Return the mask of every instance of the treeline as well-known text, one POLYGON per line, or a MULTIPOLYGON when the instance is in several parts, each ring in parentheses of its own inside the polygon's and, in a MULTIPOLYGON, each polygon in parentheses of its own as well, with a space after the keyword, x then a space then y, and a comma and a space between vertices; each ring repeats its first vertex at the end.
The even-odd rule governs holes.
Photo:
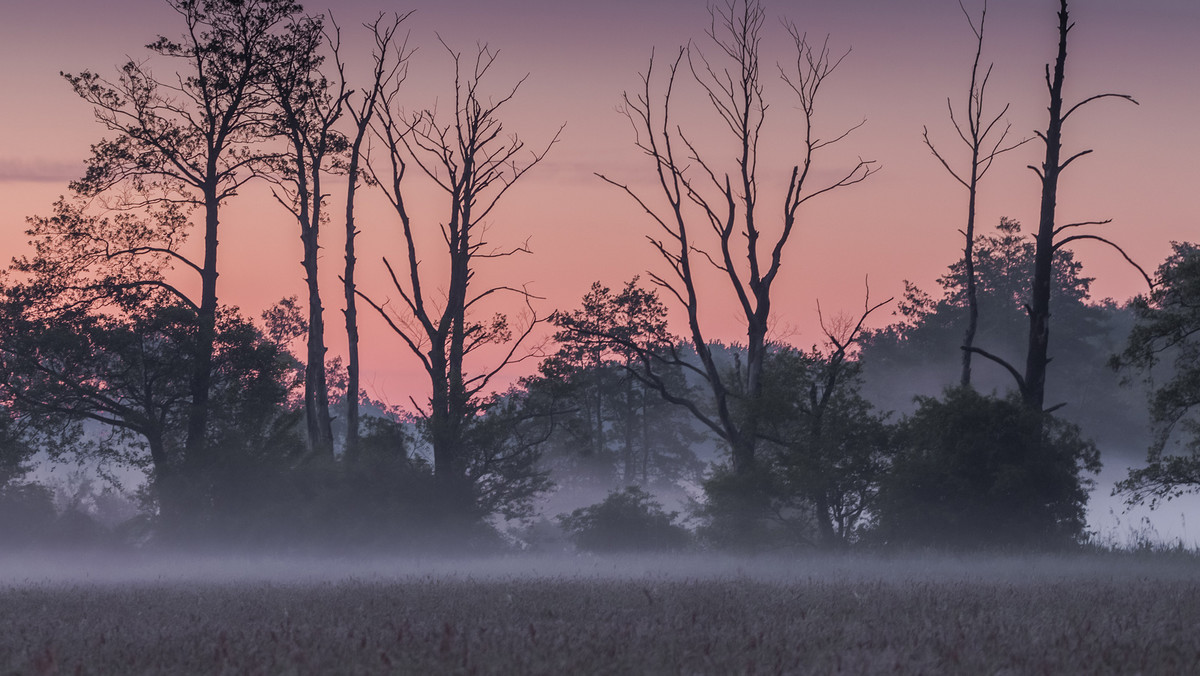
POLYGON ((500 521, 528 526, 505 531, 529 547, 561 531, 585 548, 683 546, 693 541, 744 548, 790 545, 1068 546, 1085 540, 1084 505, 1100 455, 1088 435, 1142 425, 1109 360, 1131 379, 1163 360, 1178 360, 1150 410, 1158 431, 1148 466, 1122 485, 1133 499, 1161 497, 1196 483, 1195 459, 1170 453, 1174 430, 1188 431, 1194 249, 1183 243, 1157 273, 1152 293, 1128 307, 1089 303, 1087 279, 1065 245, 1083 239, 1120 247, 1086 229, 1096 223, 1056 223, 1057 175, 1088 150, 1061 157, 1064 122, 1084 104, 1125 95, 1100 94, 1066 106, 1061 95, 1070 21, 1060 0, 1058 57, 1047 69, 1051 119, 1045 131, 1040 222, 1030 239, 1006 219, 994 233, 976 233, 974 205, 979 183, 995 159, 1016 147, 983 104, 987 78, 980 66, 986 14, 967 18, 978 42, 964 116, 951 118, 971 158, 962 170, 925 135, 931 151, 969 192, 963 256, 943 277, 938 297, 911 286, 897 305, 901 320, 879 331, 867 325, 892 302, 866 299, 859 317, 822 319, 823 340, 806 349, 768 339, 778 280, 809 201, 865 182, 878 167, 870 159, 827 169, 817 160, 854 130, 818 131, 814 103, 844 57, 785 21, 795 59, 768 82, 758 61, 767 12, 756 0, 713 6, 710 38, 650 64, 623 106, 657 180, 643 187, 600 176, 646 212, 664 271, 614 289, 598 282, 578 307, 545 314, 532 291, 516 285, 481 286, 475 276, 480 263, 530 254, 524 247, 496 248, 484 239, 484 225, 506 193, 553 150, 554 131, 532 147, 505 127, 505 114, 521 83, 492 84, 496 53, 484 45, 467 55, 442 42, 455 71, 449 105, 424 107, 404 86, 412 52, 402 15, 380 16, 355 35, 375 45, 367 79, 355 83, 342 53, 342 28, 288 0, 167 0, 184 22, 182 37, 154 40, 151 61, 131 60, 111 79, 89 71, 64 76, 109 135, 93 146, 85 174, 47 215, 30 218, 30 252, 14 259, 2 282, 0 353, 0 527, 13 540, 32 539, 99 510, 97 494, 65 501, 25 477, 36 455, 143 469, 149 479, 121 539, 284 547, 475 547, 498 543, 500 521), (297 224, 306 294, 251 318, 218 300, 219 245, 226 205, 252 182, 263 184, 297 224), (424 368, 426 398, 404 414, 368 401, 360 387, 359 302, 424 368), (359 287, 355 201, 363 189, 385 196, 401 236, 399 256, 382 258, 390 289, 359 287), (759 136, 776 86, 796 111, 797 157, 779 196, 760 195, 759 136), (327 357, 325 300, 317 276, 336 221, 344 254, 340 274, 347 361, 327 357), (696 87, 728 130, 735 159, 674 123, 674 91, 696 87), (745 342, 727 346, 713 340, 698 282, 712 277, 725 285, 744 324, 745 342), (557 485, 561 493, 612 492, 594 505, 536 522, 538 501, 557 485), (538 371, 504 393, 493 386, 505 368, 537 357, 538 371), (433 189, 440 197, 440 215, 428 223, 414 216, 411 202, 433 189), (655 497, 688 499, 688 528, 655 497), (344 187, 345 214, 331 213, 329 185, 344 187), (531 341, 544 325, 553 326, 553 344, 540 352, 531 341), (681 308, 687 327, 667 327, 668 302, 681 308))

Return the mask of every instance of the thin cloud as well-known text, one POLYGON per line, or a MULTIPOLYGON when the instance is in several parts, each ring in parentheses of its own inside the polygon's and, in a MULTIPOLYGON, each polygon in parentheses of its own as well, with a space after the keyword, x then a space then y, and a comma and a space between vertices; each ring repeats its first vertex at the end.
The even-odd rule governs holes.
POLYGON ((79 178, 83 171, 79 162, 56 160, 44 158, 22 158, 0 157, 0 182, 66 182, 79 178))

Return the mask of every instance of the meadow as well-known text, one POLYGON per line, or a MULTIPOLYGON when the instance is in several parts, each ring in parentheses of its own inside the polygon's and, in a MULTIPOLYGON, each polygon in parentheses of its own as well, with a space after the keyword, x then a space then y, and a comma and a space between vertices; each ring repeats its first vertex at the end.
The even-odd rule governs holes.
POLYGON ((499 558, 468 561, 237 558, 0 559, 0 673, 7 674, 739 674, 859 673, 1042 674, 1200 674, 1200 561, 1191 556, 1153 555, 962 557, 916 556, 803 556, 795 558, 499 558))

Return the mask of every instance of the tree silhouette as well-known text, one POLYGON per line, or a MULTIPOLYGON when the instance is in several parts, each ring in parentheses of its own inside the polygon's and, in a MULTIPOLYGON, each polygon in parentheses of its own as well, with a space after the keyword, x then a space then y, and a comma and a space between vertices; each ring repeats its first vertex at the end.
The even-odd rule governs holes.
POLYGON ((1137 321, 1121 354, 1113 358, 1113 367, 1139 371, 1151 389, 1150 410, 1156 433, 1147 453, 1147 465, 1131 470, 1128 477, 1116 486, 1131 504, 1149 502, 1152 507, 1163 501, 1197 489, 1200 485, 1200 426, 1194 412, 1200 400, 1200 342, 1196 338, 1200 325, 1200 247, 1190 243, 1174 243, 1172 255, 1158 268, 1156 285, 1151 293, 1134 301, 1137 321), (1159 368, 1164 362, 1169 364, 1166 374, 1159 368))
MULTIPOLYGON (((650 483, 651 473, 664 483, 698 475, 699 463, 691 448, 698 434, 684 419, 689 413, 660 398, 646 369, 645 354, 669 355, 675 349, 674 338, 667 333, 666 309, 654 291, 641 288, 636 277, 616 292, 596 281, 575 311, 554 313, 549 320, 559 328, 554 337, 560 348, 539 364, 539 378, 525 381, 528 388, 549 391, 549 415, 556 416, 565 452, 603 470, 616 466, 624 483, 650 483)), ((683 394, 689 389, 684 371, 660 369, 655 377, 670 384, 672 392, 683 394)))
POLYGON ((1011 127, 1007 124, 993 142, 988 139, 1009 107, 1007 103, 997 115, 989 118, 984 116, 985 93, 992 70, 991 63, 981 75, 980 64, 983 47, 987 5, 985 0, 977 26, 960 0, 959 4, 976 38, 976 47, 965 111, 966 129, 957 118, 952 101, 947 97, 947 106, 951 121, 959 137, 970 150, 971 157, 968 176, 964 178, 951 165, 931 140, 927 126, 923 133, 924 142, 950 175, 968 190, 968 203, 965 229, 961 231, 965 239, 963 265, 964 286, 966 291, 968 322, 963 340, 961 386, 971 385, 971 359, 978 326, 979 311, 976 294, 975 257, 975 225, 978 185, 998 156, 1015 149, 1027 142, 1027 138, 1010 145, 1004 145, 1011 127))
POLYGON ((1045 409, 1046 370, 1049 363, 1050 302, 1054 279, 1054 261, 1056 252, 1068 243, 1083 240, 1096 240, 1113 247, 1152 284, 1150 278, 1118 245, 1103 237, 1092 234, 1063 234, 1076 228, 1108 224, 1111 220, 1079 222, 1056 226, 1056 210, 1059 178, 1062 172, 1077 159, 1091 153, 1090 149, 1080 151, 1063 160, 1061 151, 1063 126, 1070 116, 1087 104, 1105 98, 1117 98, 1137 103, 1130 95, 1107 93, 1087 97, 1064 111, 1063 91, 1068 35, 1075 25, 1069 19, 1067 0, 1061 0, 1058 15, 1058 51, 1053 71, 1046 65, 1045 78, 1050 97, 1048 126, 1045 132, 1034 132, 1045 143, 1046 153, 1041 168, 1029 166, 1037 174, 1042 185, 1041 202, 1036 240, 1030 299, 1027 305, 1029 320, 1028 345, 1024 375, 1006 361, 978 347, 971 350, 1001 365, 1014 377, 1026 405, 1039 412, 1045 409))
POLYGON ((860 159, 851 169, 826 183, 812 187, 814 162, 821 151, 840 141, 861 124, 831 138, 818 137, 814 124, 815 104, 823 85, 845 57, 833 57, 827 42, 813 46, 793 24, 786 25, 797 55, 794 67, 780 69, 781 79, 794 95, 802 118, 799 129, 800 157, 785 180, 786 194, 777 208, 781 217, 772 235, 759 208, 758 145, 767 110, 760 64, 760 43, 766 12, 758 0, 732 1, 710 7, 711 26, 707 33, 723 64, 709 60, 696 44, 681 49, 667 68, 661 92, 653 55, 637 95, 624 95, 624 110, 637 132, 636 144, 654 166, 659 196, 667 207, 655 207, 649 196, 601 174, 601 178, 627 194, 650 216, 659 229, 647 238, 666 262, 670 273, 650 276, 687 310, 690 340, 701 366, 691 366, 707 383, 715 405, 710 410, 694 399, 671 392, 665 382, 657 381, 660 393, 670 401, 685 406, 730 447, 734 474, 745 478, 753 474, 759 433, 758 401, 762 395, 762 375, 773 296, 772 291, 797 224, 800 207, 820 195, 861 182, 875 170, 873 162, 860 159), (734 375, 723 372, 714 358, 700 318, 697 265, 712 265, 737 298, 746 330, 746 362, 734 375), (722 169, 702 153, 695 138, 673 122, 673 96, 679 70, 685 65, 737 145, 737 158, 731 167, 722 169), (706 225, 717 240, 710 248, 700 242, 706 225))
POLYGON ((158 78, 147 62, 131 60, 122 66, 115 81, 89 71, 65 75, 77 94, 92 106, 98 121, 116 136, 95 144, 85 177, 73 186, 82 194, 107 196, 116 207, 134 208, 157 204, 189 204, 204 210, 203 259, 192 266, 201 277, 200 299, 196 304, 198 333, 192 367, 186 444, 194 451, 205 445, 217 315, 218 241, 221 206, 258 172, 264 159, 256 147, 267 132, 265 114, 270 108, 269 74, 278 61, 272 34, 301 11, 294 0, 166 0, 184 21, 184 33, 177 41, 161 36, 147 47, 152 52, 180 64, 178 73, 158 78))
POLYGON ((388 157, 383 162, 373 161, 370 169, 398 215, 407 249, 400 275, 387 258, 383 260, 401 304, 398 311, 358 290, 358 295, 371 305, 422 364, 431 381, 428 407, 413 402, 422 417, 434 456, 434 472, 452 512, 475 509, 475 497, 470 474, 472 427, 477 421, 488 386, 503 368, 522 358, 518 353, 536 325, 529 292, 520 287, 499 285, 480 290, 471 288, 479 263, 529 252, 525 245, 510 249, 492 248, 485 239, 484 223, 510 188, 545 157, 558 134, 541 150, 525 154, 525 144, 516 135, 505 135, 500 113, 516 94, 523 79, 499 96, 489 97, 482 88, 498 56, 484 44, 472 59, 467 59, 442 42, 455 64, 453 108, 447 121, 437 109, 423 109, 407 117, 401 112, 397 83, 391 83, 378 111, 376 135, 388 157), (437 186, 447 197, 445 222, 441 223, 443 279, 420 267, 423 260, 418 227, 409 214, 409 191, 405 178, 411 162, 437 186), (504 292, 522 298, 530 314, 529 323, 515 331, 503 313, 481 321, 474 318, 487 300, 504 292), (481 372, 467 373, 467 359, 489 345, 504 345, 497 363, 481 372))
MULTIPOLYGON (((357 107, 351 102, 353 93, 343 99, 343 104, 354 125, 346 162, 347 184, 345 224, 345 266, 342 278, 345 301, 344 317, 348 340, 347 355, 347 374, 345 451, 347 458, 353 461, 358 456, 360 383, 359 339, 355 272, 357 260, 354 242, 358 233, 355 217, 357 190, 362 179, 362 163, 369 131, 386 83, 398 85, 405 79, 410 51, 405 40, 400 41, 396 34, 402 23, 410 16, 410 13, 393 15, 391 22, 386 24, 382 14, 371 23, 363 25, 373 34, 374 43, 372 81, 357 107)), ((333 42, 333 53, 340 79, 346 82, 345 65, 340 56, 340 39, 333 42)))
POLYGON ((334 128, 344 111, 343 104, 349 95, 345 79, 341 77, 331 82, 322 71, 324 56, 320 50, 328 40, 321 17, 304 17, 294 21, 285 35, 277 41, 278 65, 270 71, 275 103, 275 131, 287 140, 288 152, 276 160, 277 174, 274 178, 275 197, 298 221, 303 249, 303 265, 308 293, 307 352, 305 371, 304 406, 309 447, 315 456, 333 460, 333 441, 325 360, 324 317, 318 278, 321 223, 325 220, 323 182, 326 173, 338 164, 348 140, 334 128))

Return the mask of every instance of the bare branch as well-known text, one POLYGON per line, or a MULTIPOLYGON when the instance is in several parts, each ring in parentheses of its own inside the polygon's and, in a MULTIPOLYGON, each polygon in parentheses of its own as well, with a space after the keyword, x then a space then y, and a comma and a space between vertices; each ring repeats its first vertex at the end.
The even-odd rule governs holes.
POLYGON ((1120 246, 1105 238, 1096 235, 1086 234, 1069 236, 1053 244, 1055 252, 1063 246, 1073 241, 1084 240, 1093 240, 1101 242, 1111 247, 1121 254, 1124 259, 1139 272, 1147 283, 1149 289, 1153 290, 1155 285, 1150 275, 1127 254, 1120 246))

